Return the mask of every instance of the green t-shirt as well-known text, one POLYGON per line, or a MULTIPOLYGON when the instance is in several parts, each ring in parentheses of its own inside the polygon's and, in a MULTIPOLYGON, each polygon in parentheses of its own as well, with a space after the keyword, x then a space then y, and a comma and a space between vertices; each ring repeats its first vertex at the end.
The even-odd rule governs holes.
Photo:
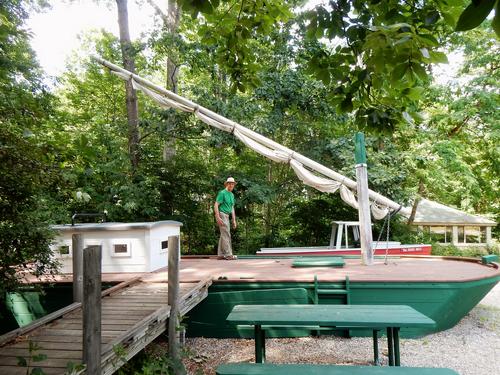
POLYGON ((218 194, 216 200, 219 204, 219 210, 227 214, 231 214, 235 202, 234 193, 230 192, 225 189, 222 189, 218 194))

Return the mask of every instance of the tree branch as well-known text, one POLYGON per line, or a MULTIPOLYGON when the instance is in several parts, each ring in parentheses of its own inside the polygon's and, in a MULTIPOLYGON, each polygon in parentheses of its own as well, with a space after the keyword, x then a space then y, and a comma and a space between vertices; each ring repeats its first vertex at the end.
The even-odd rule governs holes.
POLYGON ((158 16, 159 15, 161 17, 165 25, 167 25, 169 24, 167 15, 163 12, 159 6, 153 1, 155 0, 147 0, 147 1, 154 9, 158 16))
POLYGON ((448 132, 448 137, 454 136, 454 135, 458 134, 464 125, 468 122, 471 117, 471 115, 467 115, 463 120, 462 122, 457 125, 448 132))

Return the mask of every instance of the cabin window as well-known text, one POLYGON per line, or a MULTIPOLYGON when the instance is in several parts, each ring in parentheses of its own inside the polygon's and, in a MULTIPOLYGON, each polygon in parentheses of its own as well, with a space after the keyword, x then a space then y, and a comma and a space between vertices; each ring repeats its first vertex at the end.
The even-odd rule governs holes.
POLYGON ((167 253, 168 249, 168 240, 160 240, 159 243, 159 250, 160 254, 163 254, 167 253))
POLYGON ((59 246, 59 254, 62 255, 70 255, 70 249, 68 245, 61 245, 63 246, 59 246))
POLYGON ((71 257, 71 248, 69 244, 62 244, 57 247, 57 251, 61 257, 71 257))
POLYGON ((115 244, 114 247, 114 252, 118 254, 128 253, 128 248, 127 244, 115 244))
POLYGON ((129 242, 127 241, 118 241, 120 240, 113 242, 111 250, 112 250, 112 257, 127 257, 131 256, 131 246, 129 242))

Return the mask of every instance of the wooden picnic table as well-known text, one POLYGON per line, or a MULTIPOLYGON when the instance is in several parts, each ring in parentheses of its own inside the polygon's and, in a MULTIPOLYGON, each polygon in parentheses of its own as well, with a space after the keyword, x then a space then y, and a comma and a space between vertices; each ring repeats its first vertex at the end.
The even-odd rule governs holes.
POLYGON ((255 355, 257 363, 265 363, 265 332, 267 328, 294 326, 314 326, 344 329, 369 329, 373 331, 374 358, 376 365, 378 362, 378 330, 387 329, 389 366, 400 366, 399 332, 400 328, 406 328, 435 327, 435 321, 409 306, 403 305, 236 305, 228 316, 226 321, 238 325, 253 325, 255 334, 255 355))

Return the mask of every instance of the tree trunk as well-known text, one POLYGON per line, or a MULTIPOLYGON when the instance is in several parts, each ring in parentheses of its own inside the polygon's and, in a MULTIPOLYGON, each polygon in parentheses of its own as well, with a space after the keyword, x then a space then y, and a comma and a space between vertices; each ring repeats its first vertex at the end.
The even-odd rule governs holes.
POLYGON ((419 182, 419 187, 418 191, 417 196, 413 204, 410 216, 408 219, 407 224, 410 225, 412 224, 415 218, 418 205, 425 191, 425 187, 423 182, 421 179, 419 182))
MULTIPOLYGON (((168 0, 167 13, 163 19, 165 23, 165 27, 169 34, 173 37, 177 34, 181 13, 181 9, 175 0, 168 0)), ((175 137, 168 137, 170 133, 174 131, 173 116, 168 116, 167 138, 164 145, 163 156, 164 161, 170 161, 176 156, 176 150, 175 137)), ((179 67, 173 59, 169 55, 167 58, 167 88, 175 93, 178 93, 178 79, 179 67)))
MULTIPOLYGON (((167 16, 166 20, 167 20, 166 28, 171 36, 175 36, 177 32, 180 21, 181 9, 175 0, 168 0, 167 16)), ((171 56, 168 56, 167 61, 167 88, 176 93, 178 92, 178 86, 177 88, 178 78, 178 65, 172 60, 171 56)))
MULTIPOLYGON (((269 247, 273 246, 272 229, 273 218, 272 217, 272 208, 271 203, 267 202, 269 203, 265 203, 264 221, 265 225, 265 247, 269 247)), ((273 180, 273 176, 272 171, 273 167, 271 163, 267 163, 268 165, 267 181, 270 186, 273 180)))
MULTIPOLYGON (((181 9, 175 0, 168 0, 167 9, 166 14, 162 11, 154 1, 155 0, 147 0, 150 5, 155 9, 156 13, 160 16, 163 21, 166 31, 172 36, 176 35, 180 21, 181 13, 181 9)), ((172 60, 171 56, 167 56, 167 88, 175 93, 179 92, 178 91, 177 85, 178 77, 178 65, 172 60)))
MULTIPOLYGON (((128 127, 128 139, 129 157, 131 162, 133 174, 137 170, 140 158, 139 149, 139 129, 138 106, 136 93, 132 86, 131 82, 127 81, 125 85, 126 89, 126 100, 128 127)), ((130 37, 129 29, 127 0, 116 0, 118 12, 118 18, 120 37, 120 42, 124 68, 135 74, 135 69, 134 52, 130 37)))

